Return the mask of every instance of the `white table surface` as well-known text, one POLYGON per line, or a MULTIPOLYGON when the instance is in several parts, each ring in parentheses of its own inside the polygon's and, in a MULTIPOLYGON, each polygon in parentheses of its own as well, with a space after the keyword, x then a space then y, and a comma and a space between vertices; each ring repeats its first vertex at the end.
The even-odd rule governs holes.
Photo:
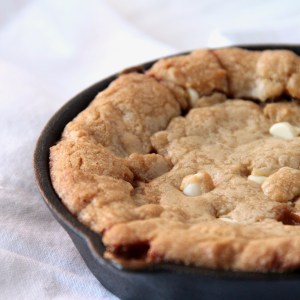
POLYGON ((89 271, 67 234, 53 218, 43 202, 34 182, 32 163, 32 156, 35 142, 39 133, 51 115, 71 97, 87 86, 123 68, 169 54, 207 46, 213 47, 244 43, 300 43, 300 1, 267 1, 255 0, 249 1, 193 0, 143 0, 139 1, 97 0, 1 0, 0 7, 0 208, 0 299, 117 299, 111 293, 105 290, 89 271))

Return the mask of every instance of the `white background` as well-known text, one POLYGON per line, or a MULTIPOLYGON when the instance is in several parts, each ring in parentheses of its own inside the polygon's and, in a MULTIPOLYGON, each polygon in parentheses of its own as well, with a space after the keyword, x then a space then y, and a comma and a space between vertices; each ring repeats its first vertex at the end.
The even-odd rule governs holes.
POLYGON ((202 47, 214 47, 245 43, 289 43, 300 44, 300 2, 295 0, 266 1, 256 0, 246 1, 200 0, 130 0, 126 1, 110 0, 47 0, 43 1, 17 0, 0 0, 0 207, 0 299, 116 299, 103 288, 88 270, 68 236, 52 217, 43 203, 34 182, 32 167, 32 154, 37 136, 49 118, 64 102, 84 88, 101 79, 123 68, 165 55, 202 47))

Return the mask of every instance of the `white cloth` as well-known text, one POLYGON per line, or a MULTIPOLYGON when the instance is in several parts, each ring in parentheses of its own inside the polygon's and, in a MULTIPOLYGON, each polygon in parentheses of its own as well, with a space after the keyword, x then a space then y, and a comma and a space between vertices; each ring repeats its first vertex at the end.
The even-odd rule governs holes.
POLYGON ((37 136, 51 115, 71 97, 87 86, 123 68, 179 51, 208 46, 220 46, 238 43, 276 42, 296 43, 300 41, 300 3, 296 1, 263 1, 259 0, 245 1, 229 1, 213 0, 193 1, 177 0, 173 1, 147 0, 142 1, 92 0, 51 0, 33 1, 1 0, 0 25, 0 225, 0 299, 117 299, 111 293, 105 290, 89 271, 67 234, 54 219, 43 202, 34 182, 32 166, 32 154, 37 136))

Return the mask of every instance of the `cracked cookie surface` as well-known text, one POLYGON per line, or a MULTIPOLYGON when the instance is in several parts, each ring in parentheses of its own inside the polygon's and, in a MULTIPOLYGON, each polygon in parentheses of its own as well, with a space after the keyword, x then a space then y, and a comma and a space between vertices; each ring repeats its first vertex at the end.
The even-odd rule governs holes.
POLYGON ((103 236, 103 241, 107 248, 106 257, 129 267, 137 267, 166 261, 211 268, 246 271, 281 271, 295 269, 300 267, 300 191, 300 136, 286 140, 272 136, 268 130, 274 123, 287 122, 296 127, 300 126, 300 107, 296 101, 286 101, 286 94, 294 98, 300 97, 300 59, 293 53, 286 51, 269 51, 259 52, 231 48, 215 50, 198 50, 187 55, 160 60, 145 74, 134 73, 122 75, 94 99, 89 106, 67 125, 59 142, 50 149, 50 170, 53 186, 67 208, 83 223, 103 236), (181 183, 201 184, 201 178, 209 181, 208 188, 199 189, 199 195, 187 196, 181 183), (248 179, 250 175, 262 177, 262 184, 248 179), (195 174, 203 174, 195 182, 191 176, 195 174))

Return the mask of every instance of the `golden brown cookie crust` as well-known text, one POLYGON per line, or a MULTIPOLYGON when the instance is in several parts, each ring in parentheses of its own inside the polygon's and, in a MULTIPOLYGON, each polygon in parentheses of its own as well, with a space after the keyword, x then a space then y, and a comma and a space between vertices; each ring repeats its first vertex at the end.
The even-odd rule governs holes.
POLYGON ((300 204, 300 136, 287 141, 270 135, 269 130, 274 123, 287 122, 294 126, 300 126, 300 106, 292 98, 300 98, 300 58, 290 51, 251 51, 235 48, 213 50, 197 50, 190 54, 160 60, 145 74, 133 73, 122 75, 96 97, 88 107, 66 126, 59 142, 50 149, 50 166, 52 183, 57 193, 69 210, 82 222, 96 232, 103 235, 103 241, 107 248, 106 257, 128 266, 135 267, 167 261, 217 269, 248 271, 283 271, 300 268, 300 204), (198 196, 186 196, 181 189, 182 180, 187 176, 201 172, 211 178, 210 188, 198 196), (266 177, 262 185, 248 179, 250 173, 266 177))

